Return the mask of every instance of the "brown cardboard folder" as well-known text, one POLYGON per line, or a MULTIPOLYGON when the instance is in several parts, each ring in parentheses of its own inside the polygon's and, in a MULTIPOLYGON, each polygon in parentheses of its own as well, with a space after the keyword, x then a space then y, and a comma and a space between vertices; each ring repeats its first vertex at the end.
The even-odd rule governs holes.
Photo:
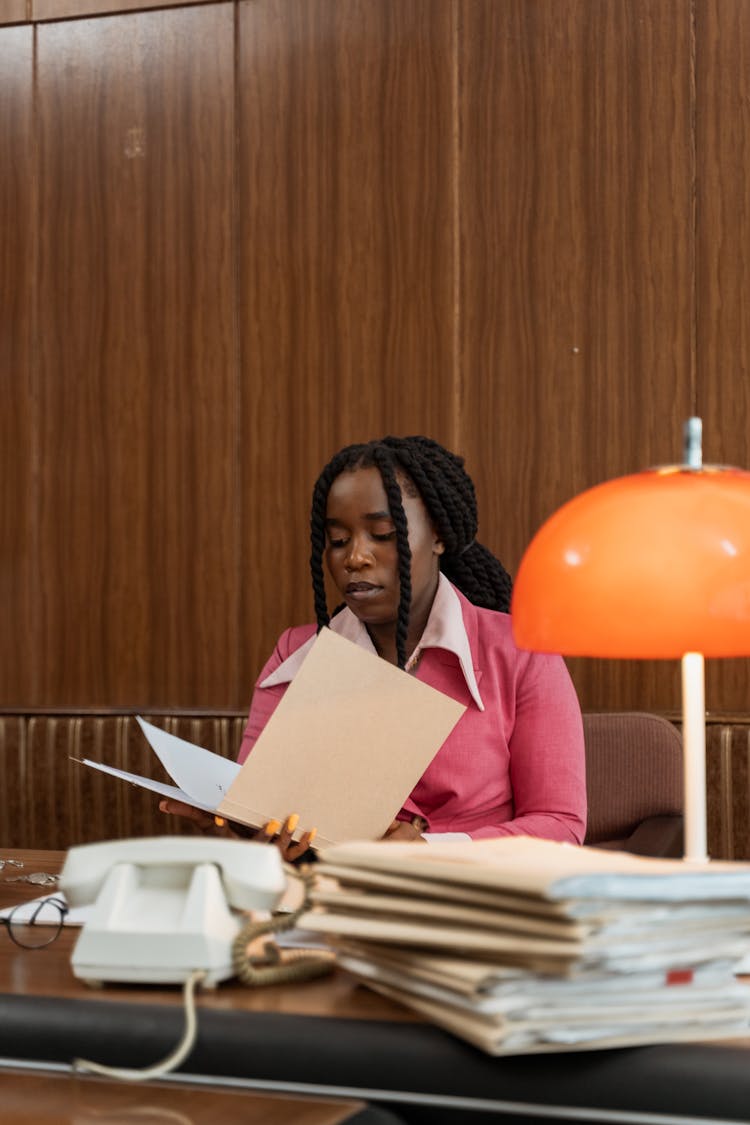
POLYGON ((90 760, 83 763, 164 796, 253 827, 298 812, 299 834, 316 826, 318 843, 325 845, 356 839, 374 840, 382 835, 465 710, 463 705, 326 628, 318 636, 243 766, 176 737, 139 718, 142 731, 175 784, 170 785, 90 760))
POLYGON ((384 832, 465 710, 463 705, 326 628, 317 637, 301 667, 217 810, 229 818, 255 825, 297 811, 301 828, 318 827, 316 843, 377 838, 384 832))

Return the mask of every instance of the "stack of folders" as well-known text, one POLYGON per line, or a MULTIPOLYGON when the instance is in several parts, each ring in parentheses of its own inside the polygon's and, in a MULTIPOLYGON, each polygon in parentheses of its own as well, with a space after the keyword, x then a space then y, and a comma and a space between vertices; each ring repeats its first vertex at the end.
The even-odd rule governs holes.
POLYGON ((326 937, 336 947, 341 966, 368 986, 404 1004, 491 1054, 591 1049, 650 1043, 746 1037, 750 1032, 750 986, 735 977, 735 968, 750 949, 750 865, 661 860, 522 837, 508 837, 491 841, 409 844, 356 842, 331 846, 322 853, 313 907, 299 924, 326 937))

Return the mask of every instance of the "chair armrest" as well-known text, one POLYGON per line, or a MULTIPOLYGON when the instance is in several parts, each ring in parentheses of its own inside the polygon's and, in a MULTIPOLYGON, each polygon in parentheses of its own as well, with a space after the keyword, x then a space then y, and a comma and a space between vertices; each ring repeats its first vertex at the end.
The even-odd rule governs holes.
POLYGON ((623 844, 624 850, 635 854, 658 857, 679 858, 683 853, 683 815, 655 815, 644 819, 631 834, 623 844))

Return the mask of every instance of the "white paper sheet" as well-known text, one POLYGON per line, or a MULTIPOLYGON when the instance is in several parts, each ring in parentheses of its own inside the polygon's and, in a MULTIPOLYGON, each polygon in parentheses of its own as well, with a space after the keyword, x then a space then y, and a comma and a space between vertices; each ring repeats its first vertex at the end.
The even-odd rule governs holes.
POLYGON ((241 768, 237 763, 164 731, 140 717, 136 718, 147 740, 168 773, 179 784, 175 786, 88 759, 78 759, 84 764, 167 798, 180 801, 207 812, 215 812, 241 768))
POLYGON ((215 812, 216 806, 203 803, 184 790, 168 784, 159 782, 147 777, 130 773, 89 759, 75 759, 93 768, 121 779, 170 799, 174 799, 208 812, 215 812))
POLYGON ((242 767, 235 762, 166 732, 137 716, 138 722, 146 738, 167 772, 181 790, 188 794, 190 803, 212 810, 222 801, 242 767))
MULTIPOLYGON (((61 891, 52 890, 47 894, 23 903, 0 910, 0 918, 8 918, 13 912, 15 921, 22 923, 29 920, 40 902, 47 902, 51 897, 65 904, 65 898, 61 891)), ((92 907, 89 905, 80 907, 69 908, 64 918, 64 926, 81 926, 88 920, 92 907)), ((59 913, 53 906, 41 908, 35 919, 35 924, 56 924, 59 919, 59 913)))

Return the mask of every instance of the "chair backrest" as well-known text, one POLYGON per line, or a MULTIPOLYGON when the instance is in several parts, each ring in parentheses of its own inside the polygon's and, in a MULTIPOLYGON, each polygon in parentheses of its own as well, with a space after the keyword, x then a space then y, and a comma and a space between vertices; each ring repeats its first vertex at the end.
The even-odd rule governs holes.
POLYGON ((652 817, 679 817, 683 810, 683 760, 681 735, 675 726, 663 717, 643 712, 613 712, 609 713, 587 713, 583 715, 589 811, 586 844, 628 847, 627 840, 642 822, 652 817))

